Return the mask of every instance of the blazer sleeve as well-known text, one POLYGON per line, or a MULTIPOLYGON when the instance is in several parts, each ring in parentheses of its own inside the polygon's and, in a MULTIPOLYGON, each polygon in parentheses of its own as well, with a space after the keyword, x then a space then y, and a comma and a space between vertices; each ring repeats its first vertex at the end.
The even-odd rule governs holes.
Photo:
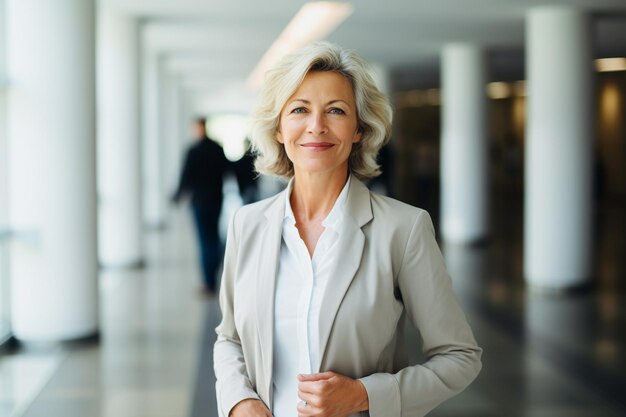
POLYGON ((482 349, 478 347, 471 330, 456 298, 440 251, 435 238, 434 228, 427 212, 421 211, 415 218, 397 278, 397 283, 407 315, 419 331, 423 341, 422 349, 427 359, 425 363, 407 367, 394 374, 388 373, 376 373, 360 379, 368 392, 370 417, 423 416, 442 402, 462 391, 473 381, 480 371, 482 349))
POLYGON ((235 228, 236 212, 230 223, 227 238, 222 279, 219 299, 222 316, 221 324, 216 328, 217 338, 214 348, 214 369, 216 377, 216 395, 218 408, 220 416, 227 417, 234 406, 242 400, 251 398, 256 399, 260 398, 254 389, 246 370, 246 365, 239 335, 235 326, 234 313, 234 291, 238 250, 238 237, 235 228))

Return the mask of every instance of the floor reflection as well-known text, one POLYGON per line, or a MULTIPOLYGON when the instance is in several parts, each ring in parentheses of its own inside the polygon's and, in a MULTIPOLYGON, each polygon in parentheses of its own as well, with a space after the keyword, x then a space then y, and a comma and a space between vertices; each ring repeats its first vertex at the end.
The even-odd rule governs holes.
MULTIPOLYGON (((440 406, 428 415, 435 417, 598 417, 615 417, 626 415, 626 367, 625 322, 626 244, 624 212, 613 208, 599 210, 595 241, 596 255, 594 285, 590 290, 559 294, 544 294, 531 291, 524 284, 522 270, 522 218, 519 200, 497 200, 491 241, 479 246, 441 245, 453 284, 480 345, 484 348, 483 372, 465 392, 440 406)), ((50 355, 43 361, 29 361, 25 355, 0 357, 0 415, 35 417, 133 417, 216 416, 212 351, 219 314, 217 299, 200 299, 196 293, 199 275, 193 230, 186 213, 180 211, 168 229, 150 232, 146 239, 148 262, 144 271, 106 271, 101 278, 102 337, 99 344, 63 352, 61 357, 50 355), (19 414, 13 414, 18 399, 22 402, 19 414), (25 357, 25 367, 15 363, 25 357), (16 379, 14 369, 24 369, 16 379), (25 371, 33 378, 24 380, 25 371)), ((419 335, 408 326, 407 346, 419 345, 419 335)), ((421 356, 413 348, 410 359, 420 362, 421 356)), ((228 200, 231 210, 238 204, 235 198, 228 200)))

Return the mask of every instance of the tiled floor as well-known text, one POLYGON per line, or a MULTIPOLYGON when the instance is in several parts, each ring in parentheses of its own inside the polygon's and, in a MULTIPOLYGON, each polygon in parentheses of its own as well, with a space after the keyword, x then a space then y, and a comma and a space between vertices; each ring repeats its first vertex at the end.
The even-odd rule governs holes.
POLYGON ((37 355, 21 354, 0 356, 1 410, 0 416, 131 417, 149 416, 154 417, 186 416, 190 414, 193 397, 196 367, 199 362, 205 311, 212 304, 196 294, 196 275, 195 250, 192 231, 184 212, 180 212, 167 232, 151 232, 146 239, 149 260, 147 269, 134 271, 122 270, 104 271, 101 275, 101 336, 99 342, 52 352, 38 350, 37 355))
POLYGON ((43 354, 25 353, 19 355, 0 357, 0 393, 0 416, 22 415, 26 409, 42 389, 59 367, 66 355, 62 353, 48 352, 43 354))
MULTIPOLYGON (((626 415, 626 347, 624 286, 626 282, 624 212, 608 207, 599 215, 597 276, 593 290, 559 295, 536 293, 525 288, 521 275, 521 257, 519 217, 514 211, 489 245, 474 247, 444 246, 447 262, 457 290, 479 342, 484 349, 484 368, 476 382, 462 394, 445 403, 430 414, 434 417, 470 416, 491 417, 614 417, 626 415)), ((89 345, 0 356, 0 417, 216 417, 211 354, 215 327, 219 319, 219 308, 215 299, 201 299, 195 292, 197 281, 196 256, 191 226, 184 212, 179 212, 167 230, 147 235, 148 268, 136 271, 105 271, 101 278, 101 301, 102 325, 100 342, 89 345)), ((413 333, 408 341, 417 339, 413 333)))

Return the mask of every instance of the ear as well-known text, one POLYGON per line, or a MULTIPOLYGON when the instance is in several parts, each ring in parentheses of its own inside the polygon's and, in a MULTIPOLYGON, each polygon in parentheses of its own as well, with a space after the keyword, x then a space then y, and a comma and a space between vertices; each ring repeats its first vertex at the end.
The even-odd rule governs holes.
POLYGON ((281 130, 277 130, 276 134, 276 138, 278 142, 284 144, 284 140, 281 132, 279 131, 281 130))
POLYGON ((360 129, 358 129, 355 133, 353 137, 352 143, 356 143, 360 142, 360 141, 362 137, 362 133, 360 129))

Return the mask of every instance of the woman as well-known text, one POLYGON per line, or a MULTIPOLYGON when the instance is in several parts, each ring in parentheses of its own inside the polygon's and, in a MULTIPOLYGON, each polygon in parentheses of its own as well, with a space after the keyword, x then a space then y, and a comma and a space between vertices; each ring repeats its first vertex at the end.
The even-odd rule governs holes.
POLYGON ((273 197, 239 209, 233 217, 229 230, 220 298, 223 319, 218 327, 214 355, 218 405, 221 416, 401 416, 422 416, 446 399, 463 390, 479 373, 481 352, 454 295, 434 235, 433 227, 427 212, 370 192, 361 181, 379 174, 375 156, 390 136, 391 110, 386 98, 377 88, 364 62, 356 54, 327 43, 317 43, 283 59, 268 75, 252 123, 252 141, 257 153, 256 170, 291 179, 286 190, 273 197), (407 316, 420 331, 427 362, 408 367, 401 330, 407 316))

